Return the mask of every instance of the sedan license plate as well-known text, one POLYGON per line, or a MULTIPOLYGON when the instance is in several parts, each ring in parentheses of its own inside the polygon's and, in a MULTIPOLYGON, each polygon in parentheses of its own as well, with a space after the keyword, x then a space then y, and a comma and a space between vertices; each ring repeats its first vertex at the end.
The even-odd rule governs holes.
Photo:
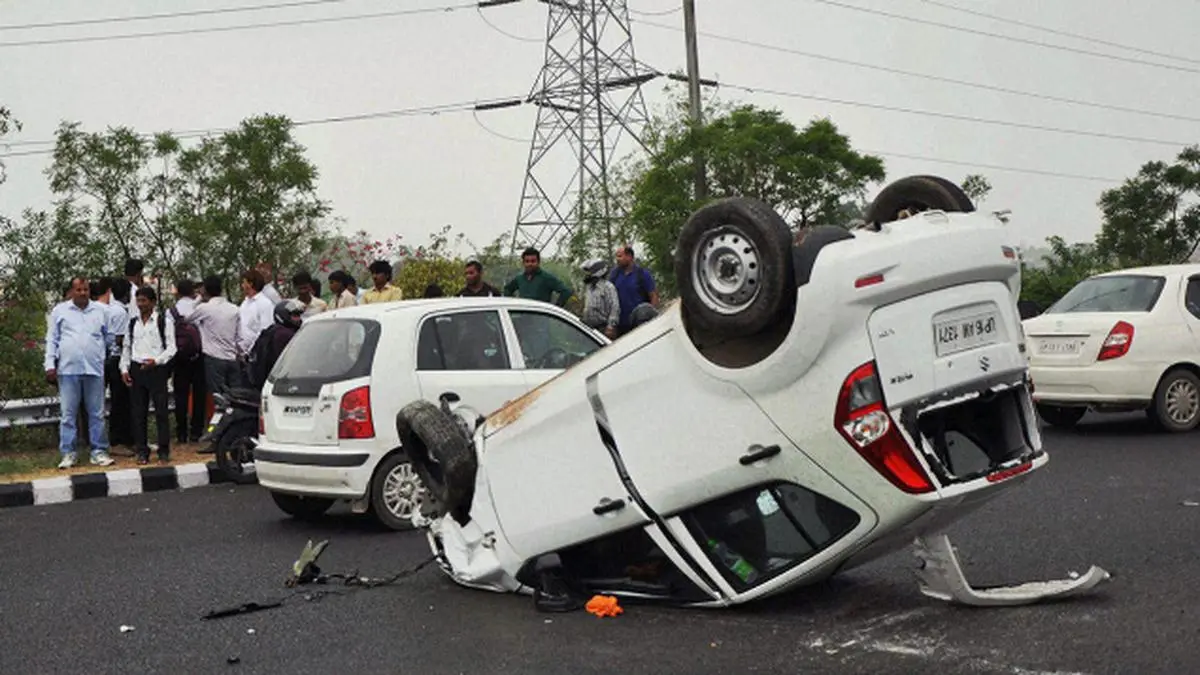
POLYGON ((1047 339, 1039 341, 1038 350, 1039 354, 1062 355, 1077 355, 1080 351, 1081 341, 1073 339, 1047 339))
POLYGON ((999 320, 996 312, 987 312, 965 317, 937 322, 934 325, 936 355, 940 357, 950 354, 993 343, 997 340, 999 333, 999 320))

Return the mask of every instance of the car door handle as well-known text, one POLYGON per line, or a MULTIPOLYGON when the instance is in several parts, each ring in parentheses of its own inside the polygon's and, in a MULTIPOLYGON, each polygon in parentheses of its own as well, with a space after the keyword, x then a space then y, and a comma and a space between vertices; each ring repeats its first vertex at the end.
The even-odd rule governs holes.
POLYGON ((741 465, 746 466, 750 465, 758 461, 770 458, 780 453, 782 448, 778 445, 773 445, 765 447, 754 445, 749 448, 750 452, 740 458, 739 461, 741 465))
POLYGON ((626 505, 625 501, 621 499, 612 500, 607 498, 603 498, 598 505, 593 508, 593 513, 597 515, 603 515, 610 512, 614 512, 623 509, 626 505))

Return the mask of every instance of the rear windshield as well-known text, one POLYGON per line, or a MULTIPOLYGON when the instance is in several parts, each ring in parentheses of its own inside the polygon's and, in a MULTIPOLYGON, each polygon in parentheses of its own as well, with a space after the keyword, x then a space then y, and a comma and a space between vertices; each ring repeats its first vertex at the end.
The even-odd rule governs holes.
POLYGON ((1165 278, 1156 276, 1119 275, 1117 276, 1093 277, 1079 283, 1047 310, 1046 314, 1081 312, 1148 312, 1154 307, 1165 283, 1165 278))
POLYGON ((311 395, 323 384, 368 376, 381 327, 375 321, 355 319, 337 319, 303 324, 291 341, 273 369, 269 379, 275 383, 277 394, 311 395), (298 385, 302 391, 291 391, 290 386, 279 392, 281 384, 298 385))

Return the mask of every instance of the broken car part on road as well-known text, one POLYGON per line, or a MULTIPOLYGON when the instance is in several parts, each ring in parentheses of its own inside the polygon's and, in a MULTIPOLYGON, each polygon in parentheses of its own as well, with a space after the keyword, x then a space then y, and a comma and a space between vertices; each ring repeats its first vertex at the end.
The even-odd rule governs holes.
MULTIPOLYGON (((466 429, 431 400, 413 401, 396 415, 396 434, 432 499, 413 524, 424 528, 440 568, 460 586, 534 596, 540 609, 569 611, 596 594, 705 608, 740 604, 818 582, 932 536, 1028 478, 1048 461, 1037 424, 1016 300, 1020 292, 1020 263, 1010 234, 998 218, 978 213, 957 185, 933 176, 915 176, 893 182, 878 195, 860 229, 811 227, 796 241, 784 219, 760 201, 736 198, 717 201, 697 211, 683 228, 675 251, 681 298, 653 319, 466 429)), ((931 594, 976 604, 998 594, 972 590, 934 539, 924 577, 931 594)), ((1096 571, 1079 583, 1010 589, 1009 597, 1033 601, 1088 590, 1106 575, 1096 571)))

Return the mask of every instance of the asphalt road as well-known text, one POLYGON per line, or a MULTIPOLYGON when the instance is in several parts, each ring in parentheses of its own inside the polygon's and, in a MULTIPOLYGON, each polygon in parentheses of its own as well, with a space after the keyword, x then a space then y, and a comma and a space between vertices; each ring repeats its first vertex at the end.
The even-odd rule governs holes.
POLYGON ((976 585, 1056 578, 1095 562, 1115 576, 1092 597, 1027 608, 959 609, 921 596, 912 577, 912 557, 900 553, 811 589, 740 610, 694 610, 628 606, 621 617, 600 619, 585 613, 540 615, 528 599, 457 588, 432 567, 391 587, 310 601, 297 597, 278 609, 213 621, 199 619, 209 609, 283 597, 286 572, 308 538, 332 538, 322 566, 380 576, 421 561, 429 552, 421 535, 385 533, 351 514, 334 512, 319 524, 304 524, 284 518, 260 489, 219 487, 0 511, 0 673, 179 673, 232 672, 265 673, 726 673, 759 672, 908 673, 920 671, 1002 673, 1200 673, 1200 586, 1194 584, 1200 516, 1200 493, 1200 435, 1170 436, 1153 432, 1137 417, 1122 417, 1069 432, 1045 431, 1052 462, 1023 488, 994 502, 951 531, 969 578, 976 585))

